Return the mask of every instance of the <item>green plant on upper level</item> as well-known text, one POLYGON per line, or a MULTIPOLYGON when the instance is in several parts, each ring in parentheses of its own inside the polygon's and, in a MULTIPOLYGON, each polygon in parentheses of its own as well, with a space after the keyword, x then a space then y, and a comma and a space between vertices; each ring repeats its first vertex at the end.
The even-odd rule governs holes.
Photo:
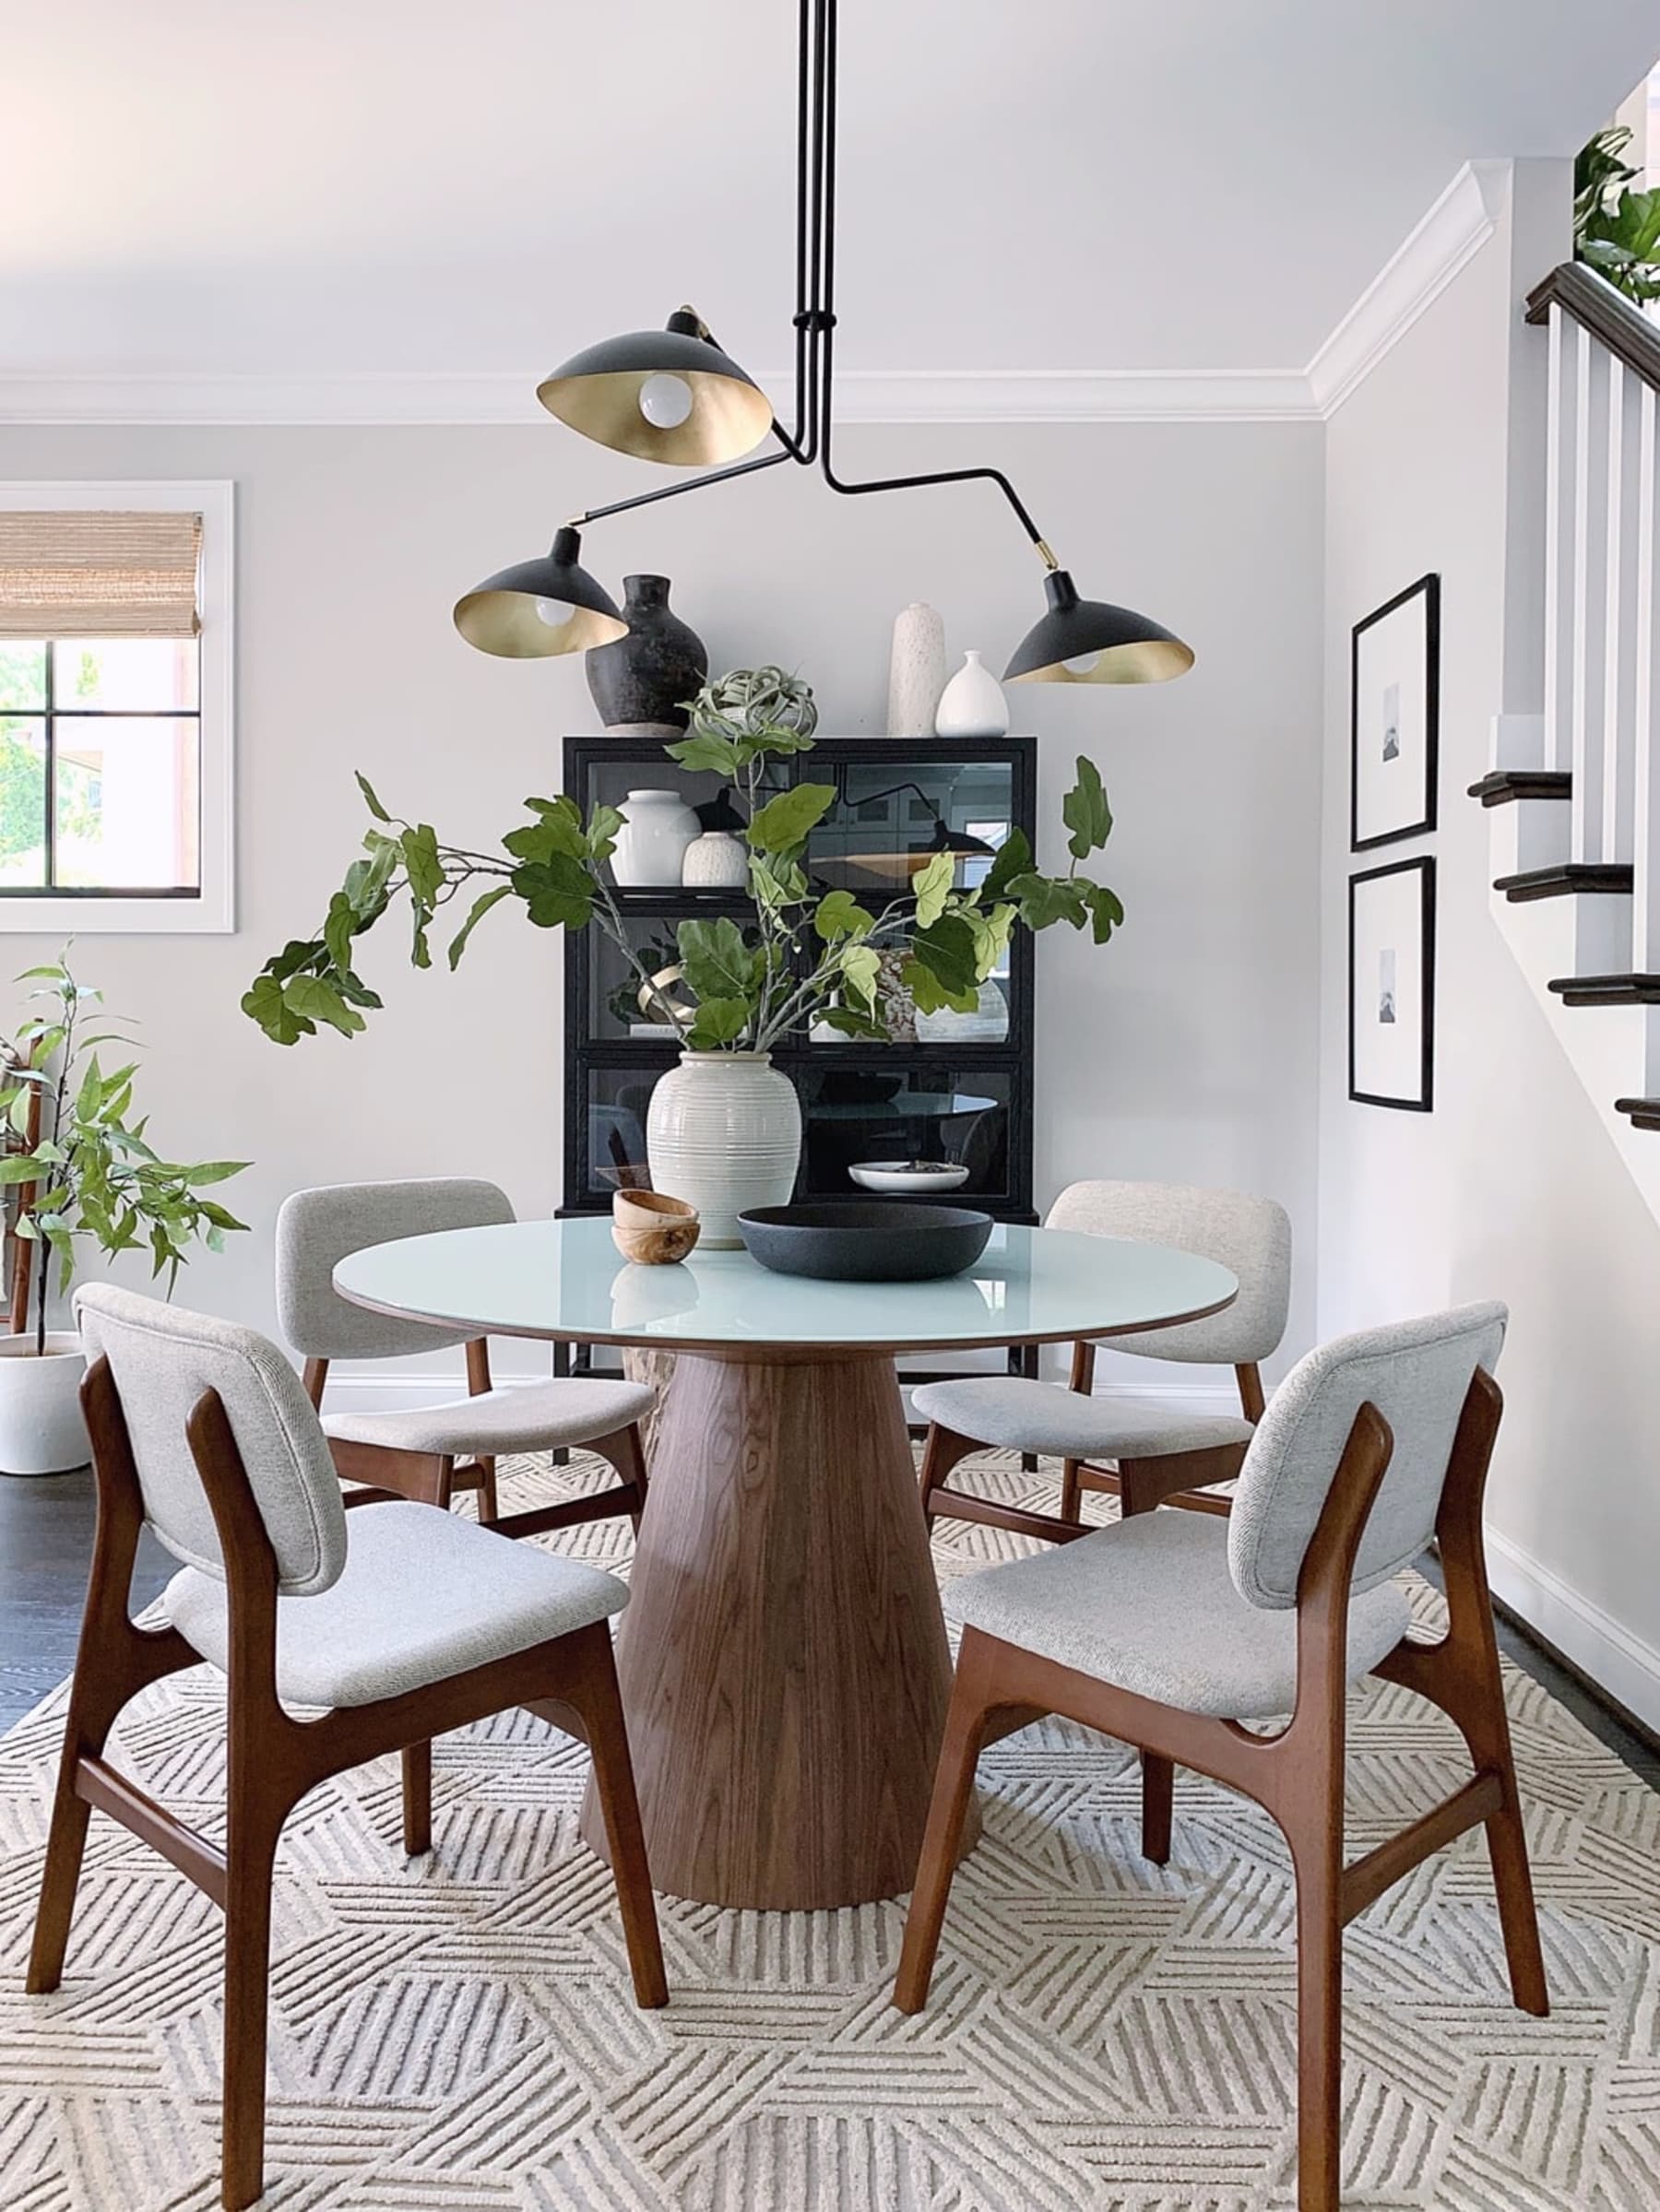
POLYGON ((1630 190, 1640 172, 1623 159, 1631 138, 1630 129, 1618 124, 1598 132, 1581 148, 1574 166, 1574 222, 1576 254, 1633 302, 1641 305, 1660 298, 1660 190, 1630 190))
POLYGON ((805 868, 809 838, 837 798, 835 786, 797 780, 766 794, 770 765, 812 751, 818 715, 809 685, 776 668, 737 671, 708 683, 692 703, 689 736, 663 749, 682 768, 717 774, 733 787, 745 819, 752 919, 747 929, 729 917, 682 920, 675 942, 690 1011, 658 987, 659 948, 634 946, 606 869, 624 819, 615 808, 597 804, 585 819, 571 798, 527 799, 529 820, 506 833, 496 854, 442 844, 432 825, 393 817, 360 772, 357 781, 374 821, 315 936, 292 940, 263 966, 241 1004, 274 1041, 290 1046, 323 1024, 352 1036, 381 1000, 355 972, 356 942, 398 902, 409 905, 414 965, 431 966, 430 931, 440 912, 469 892, 472 897, 446 954, 453 970, 487 912, 513 898, 539 928, 599 926, 617 947, 636 980, 640 1000, 698 1051, 762 1051, 820 1021, 848 1038, 887 1041, 877 985, 882 952, 901 952, 905 987, 920 1011, 973 1011, 1017 923, 1038 931, 1063 922, 1106 944, 1124 917, 1116 893, 1080 871, 1080 864, 1105 846, 1113 823, 1098 770, 1084 756, 1061 807, 1071 864, 1063 876, 1039 871, 1025 833, 1015 830, 997 850, 982 883, 958 890, 953 854, 935 854, 904 893, 872 911, 846 889, 815 892, 805 868))
POLYGON ((16 1227, 18 1236, 44 1246, 36 1272, 36 1350, 45 1354, 51 1257, 58 1259, 60 1295, 73 1280, 76 1238, 88 1236, 108 1256, 148 1248, 154 1277, 167 1271, 169 1293, 196 1237, 219 1251, 226 1233, 247 1225, 201 1191, 242 1172, 247 1162, 219 1161, 184 1165, 164 1160, 147 1140, 148 1118, 130 1118, 138 1061, 126 1060, 107 1073, 100 1062, 100 1046, 130 1052, 136 1041, 117 1030, 89 1030, 88 1021, 121 1019, 96 1013, 102 993, 77 982, 67 964, 67 946, 58 962, 26 970, 16 980, 36 982, 29 1000, 47 1002, 46 1009, 25 1021, 12 1038, 0 1096, 0 1113, 23 1146, 0 1156, 0 1186, 29 1186, 16 1227), (37 1095, 41 1106, 36 1141, 28 1143, 37 1095))

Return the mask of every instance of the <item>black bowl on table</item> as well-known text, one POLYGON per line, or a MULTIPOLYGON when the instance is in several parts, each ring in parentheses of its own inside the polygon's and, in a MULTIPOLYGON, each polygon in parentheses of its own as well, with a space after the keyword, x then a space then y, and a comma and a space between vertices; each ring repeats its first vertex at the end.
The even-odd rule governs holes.
POLYGON ((982 1211, 889 1201, 869 1202, 806 1203, 753 1209, 738 1214, 739 1230, 751 1257, 774 1272, 824 1280, 886 1282, 938 1280, 961 1273, 979 1257, 991 1235, 992 1218, 982 1211))

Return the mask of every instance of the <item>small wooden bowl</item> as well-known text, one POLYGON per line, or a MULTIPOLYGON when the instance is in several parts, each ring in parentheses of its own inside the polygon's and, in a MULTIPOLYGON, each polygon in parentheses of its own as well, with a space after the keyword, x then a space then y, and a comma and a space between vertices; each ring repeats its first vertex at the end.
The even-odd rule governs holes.
POLYGON ((631 1262, 645 1265, 676 1264, 687 1258, 698 1242, 702 1225, 696 1210, 686 1201, 646 1189, 617 1190, 612 1199, 612 1239, 619 1251, 631 1262))

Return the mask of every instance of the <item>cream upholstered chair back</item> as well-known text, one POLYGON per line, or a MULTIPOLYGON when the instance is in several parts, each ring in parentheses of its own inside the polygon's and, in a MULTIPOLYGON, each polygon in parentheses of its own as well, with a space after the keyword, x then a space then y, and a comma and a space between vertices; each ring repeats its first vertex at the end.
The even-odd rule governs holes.
POLYGON ((1494 1371, 1503 1342, 1508 1309, 1491 1301, 1348 1335, 1322 1345, 1303 1358, 1273 1395, 1246 1454, 1229 1524, 1229 1572, 1241 1593, 1256 1606, 1280 1610, 1295 1605, 1303 1560, 1332 1486, 1355 1416, 1364 1402, 1370 1402, 1390 1424, 1393 1438, 1391 1459, 1358 1550, 1352 1587, 1363 1591, 1384 1582, 1422 1553, 1432 1536, 1464 1402, 1476 1367, 1494 1371))
POLYGON ((302 1356, 329 1361, 404 1356, 465 1343, 473 1331, 445 1329, 372 1312, 341 1297, 332 1284, 333 1269, 341 1259, 366 1247, 439 1231, 507 1224, 516 1218, 505 1193, 486 1179, 455 1177, 385 1181, 319 1187, 294 1192, 282 1203, 277 1221, 276 1283, 279 1316, 285 1339, 302 1356))
POLYGON ((178 1559, 222 1580, 224 1569, 216 1525, 186 1436, 186 1421, 204 1393, 215 1390, 222 1400, 277 1564, 279 1591, 286 1595, 313 1595, 333 1587, 345 1567, 347 1534, 339 1482, 317 1418, 293 1369, 276 1346, 255 1331, 109 1285, 88 1285, 76 1294, 75 1312, 89 1355, 107 1357, 128 1431, 147 1520, 163 1545, 178 1559))
POLYGON ((1171 1360, 1239 1366, 1265 1361, 1279 1345, 1288 1309, 1291 1247, 1290 1224, 1285 1210, 1272 1200, 1232 1191, 1173 1183, 1087 1180, 1073 1184, 1060 1194, 1047 1216, 1047 1227, 1166 1246, 1214 1260, 1236 1274, 1240 1287, 1234 1304, 1215 1316, 1166 1329, 1110 1338, 1113 1350, 1171 1360))

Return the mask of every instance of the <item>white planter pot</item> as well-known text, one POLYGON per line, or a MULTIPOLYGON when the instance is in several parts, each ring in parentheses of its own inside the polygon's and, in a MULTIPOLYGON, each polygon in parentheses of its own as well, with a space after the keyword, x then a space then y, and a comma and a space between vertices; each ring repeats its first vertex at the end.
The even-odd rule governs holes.
POLYGON ((675 792, 669 790, 631 790, 619 810, 623 816, 623 825, 618 834, 611 863, 615 883, 623 888, 680 887, 685 851, 700 835, 701 826, 694 812, 675 792))
POLYGON ((799 1099, 789 1081, 772 1068, 769 1054, 683 1052, 679 1066, 660 1077, 652 1094, 647 1115, 646 1147, 653 1188, 695 1206, 703 1224, 699 1249, 741 1248, 736 1215, 747 1208, 788 1203, 792 1195, 802 1137, 799 1099))
POLYGON ((89 1444, 79 1407, 78 1390, 88 1364, 78 1335, 71 1331, 48 1332, 44 1357, 36 1354, 34 1332, 0 1336, 0 1473, 33 1476, 62 1472, 86 1465, 90 1457, 89 1444))
POLYGON ((1000 738, 1008 732, 1010 721, 1005 697, 997 679, 983 666, 979 650, 969 650, 963 666, 945 686, 939 702, 935 726, 937 735, 943 738, 1000 738))

